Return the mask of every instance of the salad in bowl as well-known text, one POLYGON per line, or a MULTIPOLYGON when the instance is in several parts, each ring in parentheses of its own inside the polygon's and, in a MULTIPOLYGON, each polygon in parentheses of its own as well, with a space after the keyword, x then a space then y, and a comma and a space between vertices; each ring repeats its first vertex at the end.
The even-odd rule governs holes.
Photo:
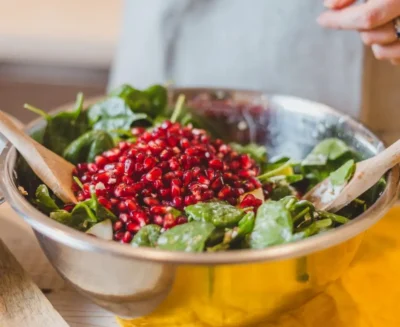
MULTIPOLYGON (((324 138, 303 160, 295 160, 287 153, 270 157, 267 148, 250 140, 239 143, 229 140, 229 132, 220 127, 217 119, 199 115, 196 108, 225 105, 223 96, 199 96, 193 101, 186 103, 183 94, 170 105, 167 89, 160 85, 154 85, 144 90, 138 90, 129 85, 123 85, 108 96, 85 108, 82 94, 78 95, 74 110, 51 115, 31 105, 24 106, 44 117, 47 122, 46 126, 32 135, 37 141, 75 165, 73 190, 78 203, 63 203, 33 173, 23 158, 19 156, 17 164, 17 181, 21 191, 34 207, 58 222, 96 237, 128 244, 134 247, 150 247, 174 251, 199 252, 211 252, 244 249, 261 249, 310 237, 345 224, 369 208, 385 188, 384 178, 367 192, 337 213, 316 210, 314 204, 301 198, 308 190, 329 176, 333 185, 342 185, 352 177, 356 161, 361 159, 358 153, 339 138, 324 138)), ((257 105, 248 105, 244 108, 237 102, 237 111, 258 112, 264 109, 257 105)), ((245 134, 252 132, 248 122, 244 119, 236 124, 236 128, 245 134)))

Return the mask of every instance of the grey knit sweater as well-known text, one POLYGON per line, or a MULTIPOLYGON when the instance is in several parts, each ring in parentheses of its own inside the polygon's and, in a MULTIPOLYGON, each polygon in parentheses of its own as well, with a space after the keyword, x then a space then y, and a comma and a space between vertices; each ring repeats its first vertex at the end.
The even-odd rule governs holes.
POLYGON ((127 81, 141 88, 156 82, 174 81, 176 85, 193 86, 216 86, 264 90, 300 96, 325 103, 354 116, 361 116, 378 131, 394 133, 398 130, 393 121, 393 114, 400 118, 400 110, 394 110, 395 105, 400 105, 400 89, 395 86, 400 83, 400 68, 393 68, 385 63, 379 63, 370 57, 356 32, 324 30, 317 25, 316 18, 323 9, 321 0, 146 0, 125 0, 123 28, 119 47, 115 60, 110 82, 111 87, 127 81), (386 119, 378 118, 387 115, 386 119))

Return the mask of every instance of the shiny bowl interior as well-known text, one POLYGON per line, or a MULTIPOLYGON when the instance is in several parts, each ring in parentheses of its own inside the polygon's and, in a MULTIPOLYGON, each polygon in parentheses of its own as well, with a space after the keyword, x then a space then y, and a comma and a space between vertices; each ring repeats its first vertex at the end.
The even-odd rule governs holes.
MULTIPOLYGON (((189 101, 207 116, 221 124, 225 139, 242 142, 251 141, 266 145, 270 156, 287 155, 296 159, 304 158, 318 141, 328 137, 339 137, 367 158, 381 151, 384 147, 381 141, 370 131, 352 119, 324 105, 295 97, 276 95, 269 95, 259 92, 193 88, 189 89, 170 89, 171 102, 179 94, 184 93, 189 101), (225 104, 213 108, 198 104, 204 94, 215 99, 222 99, 243 104, 240 112, 225 104), (261 110, 255 112, 246 108, 250 104, 259 106, 261 110), (238 123, 246 121, 247 129, 238 129, 238 123)), ((201 264, 223 264, 278 260, 297 257, 333 246, 345 241, 363 232, 378 220, 389 207, 396 197, 399 174, 398 167, 393 168, 387 175, 388 184, 384 192, 371 208, 348 224, 326 233, 293 243, 276 246, 261 250, 245 250, 217 253, 202 253, 198 254, 160 251, 156 249, 134 248, 114 242, 108 242, 94 238, 52 220, 31 206, 17 190, 14 170, 16 150, 8 143, 0 158, 0 185, 6 199, 9 203, 32 227, 36 232, 64 245, 77 249, 110 254, 122 257, 168 263, 201 264)), ((26 130, 30 134, 45 124, 39 119, 30 124, 26 130)))

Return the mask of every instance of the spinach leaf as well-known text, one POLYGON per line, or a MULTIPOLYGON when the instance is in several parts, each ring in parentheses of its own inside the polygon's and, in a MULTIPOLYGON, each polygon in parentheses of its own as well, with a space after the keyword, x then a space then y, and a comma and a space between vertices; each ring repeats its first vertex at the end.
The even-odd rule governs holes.
POLYGON ((195 221, 173 227, 162 234, 159 238, 157 242, 159 248, 161 249, 174 251, 197 252, 201 252, 204 250, 207 240, 215 229, 214 225, 210 223, 206 222, 195 221))
POLYGON ((114 143, 112 138, 107 132, 99 130, 95 130, 87 132, 75 140, 65 149, 63 154, 64 158, 74 164, 81 162, 93 162, 95 157, 96 156, 113 147, 114 143))
POLYGON ((153 224, 148 225, 144 226, 136 233, 131 242, 132 247, 154 247, 157 245, 157 241, 161 233, 161 227, 157 225, 153 224))
POLYGON ((244 240, 253 230, 255 222, 255 215, 253 211, 251 211, 246 213, 244 217, 239 221, 238 226, 236 226, 231 229, 222 229, 218 228, 214 230, 207 242, 207 252, 211 252, 222 251, 226 250, 230 248, 241 248, 244 240))
POLYGON ((293 195, 296 195, 296 190, 292 187, 289 185, 279 185, 273 189, 270 194, 270 199, 277 201, 285 197, 293 195))
POLYGON ((231 227, 237 224, 242 217, 244 216, 245 212, 225 202, 217 201, 213 202, 202 202, 192 205, 186 207, 185 211, 188 216, 189 220, 192 220, 204 222, 208 222, 213 224, 217 227, 231 227))
POLYGON ((339 168, 333 172, 331 172, 329 177, 332 184, 332 185, 336 186, 340 186, 346 184, 352 177, 355 171, 356 166, 354 160, 349 160, 339 168))
POLYGON ((26 104, 24 107, 41 115, 48 121, 43 136, 43 145, 47 148, 60 155, 68 145, 70 143, 84 133, 89 129, 86 113, 83 109, 83 95, 78 93, 75 110, 66 112, 61 112, 53 116, 51 116, 39 109, 26 104))
POLYGON ((246 213, 246 215, 239 221, 237 231, 237 236, 242 238, 249 234, 253 231, 255 224, 255 215, 253 211, 249 211, 251 212, 246 213))
POLYGON ((358 154, 353 151, 342 141, 335 138, 327 139, 318 144, 302 163, 301 167, 302 173, 309 182, 305 192, 323 180, 329 177, 330 173, 338 169, 349 160, 358 160, 358 154))
POLYGON ((124 84, 109 94, 110 98, 115 97, 122 99, 129 107, 132 111, 136 113, 138 112, 145 113, 151 116, 155 116, 152 110, 152 105, 148 95, 145 93, 127 84, 124 84))
POLYGON ((86 230, 98 222, 96 217, 88 205, 84 202, 79 202, 74 208, 71 213, 65 210, 57 210, 50 213, 50 218, 51 218, 66 225, 82 231, 86 230))
POLYGON ((314 222, 302 231, 301 232, 296 234, 296 236, 300 237, 300 235, 304 235, 303 236, 302 238, 306 238, 317 234, 323 231, 325 231, 331 228, 333 223, 331 219, 327 218, 327 219, 318 220, 314 222))
POLYGON ((286 209, 283 203, 274 201, 268 201, 260 206, 257 212, 254 229, 250 235, 250 244, 251 248, 260 249, 279 244, 290 242, 292 238, 293 227, 291 215, 288 209, 286 209))
POLYGON ((267 169, 264 173, 257 177, 259 181, 267 181, 272 177, 284 175, 287 176, 294 175, 293 168, 292 169, 293 163, 289 160, 285 161, 287 162, 281 162, 267 165, 267 169))
POLYGON ((117 217, 110 211, 99 203, 94 193, 92 193, 91 199, 86 200, 77 204, 71 212, 63 210, 57 210, 50 213, 50 218, 58 221, 64 224, 79 230, 85 231, 97 223, 110 218, 111 221, 116 221, 117 217))
POLYGON ((151 121, 146 113, 136 113, 132 111, 130 107, 123 98, 115 97, 110 97, 105 100, 95 104, 88 109, 88 116, 90 124, 94 130, 101 130, 109 132, 116 130, 128 130, 134 122, 145 120, 151 121))
POLYGON ((42 184, 40 185, 39 185, 35 193, 35 203, 39 209, 41 211, 44 213, 49 214, 53 211, 59 210, 59 208, 55 201, 50 195, 49 189, 48 189, 46 185, 42 184))
POLYGON ((302 164, 304 166, 326 165, 328 160, 333 161, 350 152, 351 150, 346 143, 339 139, 335 138, 328 138, 319 143, 312 151, 304 160, 302 164))
POLYGON ((265 146, 259 145, 252 143, 246 145, 242 145, 237 143, 230 143, 230 145, 236 152, 244 154, 247 154, 260 165, 262 165, 266 164, 267 160, 267 150, 265 146))
POLYGON ((164 112, 167 106, 168 100, 168 93, 166 88, 160 85, 153 85, 146 89, 144 92, 147 96, 150 101, 153 110, 152 111, 152 115, 150 116, 154 117, 164 112))
MULTIPOLYGON (((80 203, 85 203, 94 213, 98 222, 108 219, 112 221, 116 221, 117 217, 109 210, 100 204, 94 192, 92 192, 91 199, 86 200, 80 203)), ((78 205, 80 204, 79 202, 78 205)))

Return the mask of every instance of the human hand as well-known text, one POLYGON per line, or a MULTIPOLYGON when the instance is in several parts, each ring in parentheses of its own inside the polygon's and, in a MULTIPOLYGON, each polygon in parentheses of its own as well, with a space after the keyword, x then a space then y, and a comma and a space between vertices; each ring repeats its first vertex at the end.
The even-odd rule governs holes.
POLYGON ((396 31, 394 20, 400 16, 400 0, 370 0, 364 3, 351 6, 356 0, 325 0, 325 6, 332 10, 325 12, 318 17, 318 23, 322 26, 335 29, 346 29, 359 31, 363 42, 367 45, 371 46, 374 54, 377 59, 388 60, 395 64, 400 65, 400 35, 396 31))

